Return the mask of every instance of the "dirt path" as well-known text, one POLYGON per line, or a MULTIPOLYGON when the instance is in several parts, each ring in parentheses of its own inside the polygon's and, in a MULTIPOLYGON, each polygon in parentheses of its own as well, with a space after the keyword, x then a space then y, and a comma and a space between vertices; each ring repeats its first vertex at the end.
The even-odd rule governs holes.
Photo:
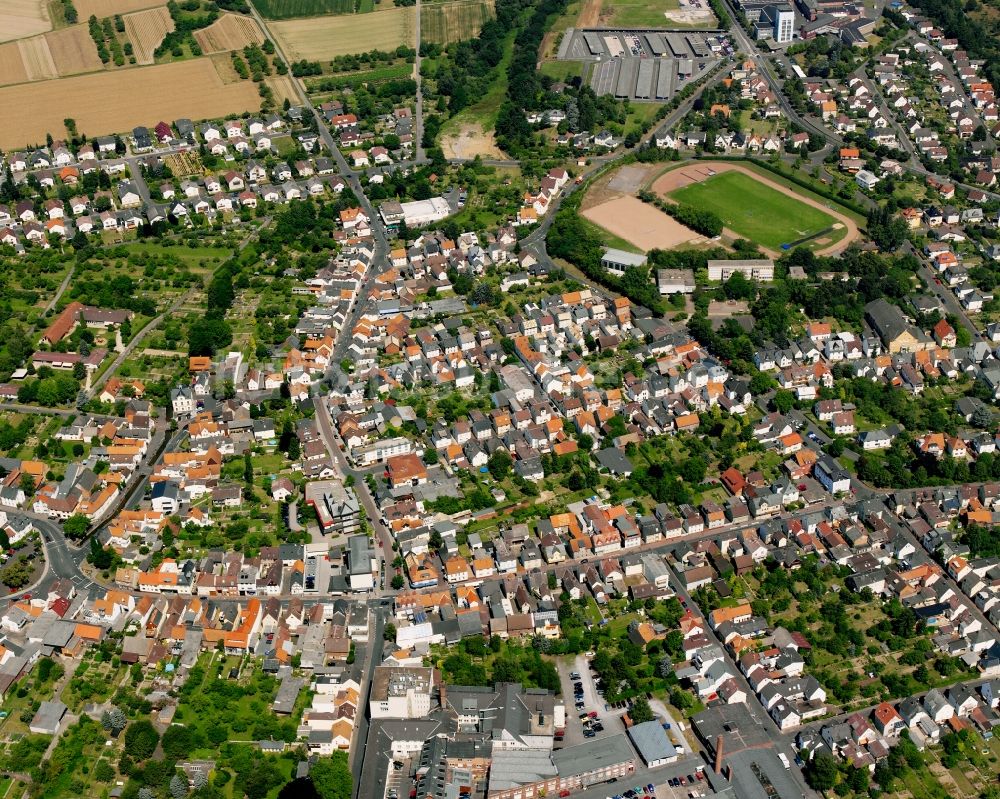
MULTIPOLYGON (((651 189, 660 196, 669 201, 668 193, 688 185, 705 180, 715 174, 730 171, 738 171, 767 186, 831 216, 847 231, 845 236, 834 244, 814 250, 817 255, 835 255, 840 253, 861 236, 856 223, 848 216, 814 199, 766 177, 742 165, 729 162, 698 161, 666 172, 652 183, 651 189)), ((723 231, 727 234, 737 238, 731 231, 723 231)), ((776 257, 780 254, 767 251, 776 257)))
POLYGON ((602 4, 602 0, 585 0, 578 18, 576 27, 581 28, 592 28, 597 26, 599 21, 602 4))

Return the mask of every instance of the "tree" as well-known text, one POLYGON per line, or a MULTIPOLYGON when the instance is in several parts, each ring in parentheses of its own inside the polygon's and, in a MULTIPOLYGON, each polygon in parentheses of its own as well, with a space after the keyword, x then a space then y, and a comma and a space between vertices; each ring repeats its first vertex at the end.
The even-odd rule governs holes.
POLYGON ((82 539, 86 535, 89 528, 90 522, 88 518, 81 514, 75 514, 66 520, 63 526, 64 531, 67 537, 76 540, 82 539))
POLYGON ((804 769, 804 774, 807 784, 815 790, 823 791, 832 789, 836 781, 838 769, 836 761, 831 754, 820 751, 807 763, 804 769))
POLYGON ((772 402, 776 410, 783 414, 787 414, 794 405, 795 399, 794 395, 791 391, 784 389, 778 389, 773 397, 772 402))
POLYGON ((647 700, 643 697, 639 697, 633 700, 629 711, 629 715, 635 725, 636 724, 654 720, 655 716, 647 700))
POLYGON ((489 458, 487 464, 489 470, 492 476, 497 480, 503 480, 510 472, 513 462, 508 450, 500 448, 496 450, 489 458))
POLYGON ((347 763, 347 752, 334 752, 329 758, 320 758, 309 770, 309 776, 321 799, 351 799, 351 791, 353 787, 353 781, 351 777, 351 771, 347 763))
POLYGON ((171 779, 169 785, 170 794, 175 799, 183 799, 188 793, 188 787, 187 780, 179 774, 175 774, 171 779))
POLYGON ((152 723, 146 719, 141 719, 132 723, 125 732, 125 743, 124 752, 136 760, 145 760, 153 754, 160 739, 159 735, 152 723))
POLYGON ((395 625, 391 623, 387 623, 384 628, 383 635, 384 640, 389 641, 395 641, 397 631, 395 625))
POLYGON ((128 723, 125 715, 121 709, 116 706, 113 706, 102 714, 101 719, 101 724, 103 728, 114 735, 116 735, 122 731, 128 723))
POLYGON ((190 728, 173 724, 164 733, 162 739, 162 749, 167 758, 174 760, 180 760, 189 756, 191 751, 194 747, 190 728))
POLYGON ((30 473, 24 472, 21 476, 19 483, 21 489, 27 497, 31 497, 35 491, 35 479, 30 473))

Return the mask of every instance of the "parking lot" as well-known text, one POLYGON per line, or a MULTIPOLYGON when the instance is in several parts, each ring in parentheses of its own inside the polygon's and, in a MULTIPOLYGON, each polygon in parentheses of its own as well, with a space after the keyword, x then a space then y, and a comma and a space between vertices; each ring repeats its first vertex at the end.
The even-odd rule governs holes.
POLYGON ((402 760, 390 761, 386 785, 386 799, 408 799, 412 787, 411 760, 407 758, 402 760), (398 768, 394 767, 397 762, 403 764, 398 768))
POLYGON ((640 101, 661 101, 669 99, 688 82, 715 66, 719 59, 731 54, 732 48, 724 32, 716 30, 654 30, 570 29, 559 47, 558 58, 591 62, 589 81, 595 93, 640 101))
POLYGON ((656 799, 690 799, 690 797, 710 796, 714 793, 704 775, 699 780, 699 772, 695 769, 689 768, 685 771, 672 769, 668 766, 666 778, 660 776, 656 788, 656 799), (683 785, 678 781, 683 777, 684 781, 683 785), (676 782, 676 785, 671 785, 670 782, 676 782))
POLYGON ((584 723, 579 717, 581 713, 597 712, 596 720, 604 730, 596 730, 591 739, 623 732, 624 728, 621 720, 624 710, 609 708, 597 692, 593 674, 590 669, 588 659, 582 654, 572 660, 560 659, 558 667, 563 699, 566 705, 567 725, 563 746, 573 746, 588 740, 584 735, 584 723), (575 708, 574 682, 580 682, 583 689, 583 708, 575 708), (571 679, 570 674, 575 672, 580 675, 578 680, 571 679))

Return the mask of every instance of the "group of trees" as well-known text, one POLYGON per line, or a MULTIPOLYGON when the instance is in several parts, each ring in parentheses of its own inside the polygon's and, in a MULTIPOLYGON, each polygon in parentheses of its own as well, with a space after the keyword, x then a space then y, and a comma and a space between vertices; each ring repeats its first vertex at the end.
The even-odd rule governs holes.
POLYGON ((74 25, 78 20, 78 12, 73 3, 73 0, 61 0, 61 6, 64 19, 68 25, 74 25))
POLYGON ((558 692, 560 688, 559 675, 551 661, 542 657, 537 649, 510 641, 503 642, 497 635, 487 640, 480 636, 474 636, 463 640, 441 661, 441 668, 449 684, 468 685, 490 685, 503 682, 518 682, 528 687, 536 687, 558 692))
POLYGON ((891 200, 883 205, 876 205, 868 214, 866 229, 869 236, 883 252, 892 252, 899 248, 906 240, 908 228, 904 219, 898 215, 895 201, 891 200))

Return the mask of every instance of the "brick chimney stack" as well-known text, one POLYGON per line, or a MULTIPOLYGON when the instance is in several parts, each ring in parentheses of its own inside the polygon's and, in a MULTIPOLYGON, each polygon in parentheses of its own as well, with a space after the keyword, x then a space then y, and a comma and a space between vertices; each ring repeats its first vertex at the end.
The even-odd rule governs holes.
POLYGON ((724 751, 723 735, 719 735, 716 740, 716 752, 714 766, 716 773, 722 775, 722 763, 724 751))

